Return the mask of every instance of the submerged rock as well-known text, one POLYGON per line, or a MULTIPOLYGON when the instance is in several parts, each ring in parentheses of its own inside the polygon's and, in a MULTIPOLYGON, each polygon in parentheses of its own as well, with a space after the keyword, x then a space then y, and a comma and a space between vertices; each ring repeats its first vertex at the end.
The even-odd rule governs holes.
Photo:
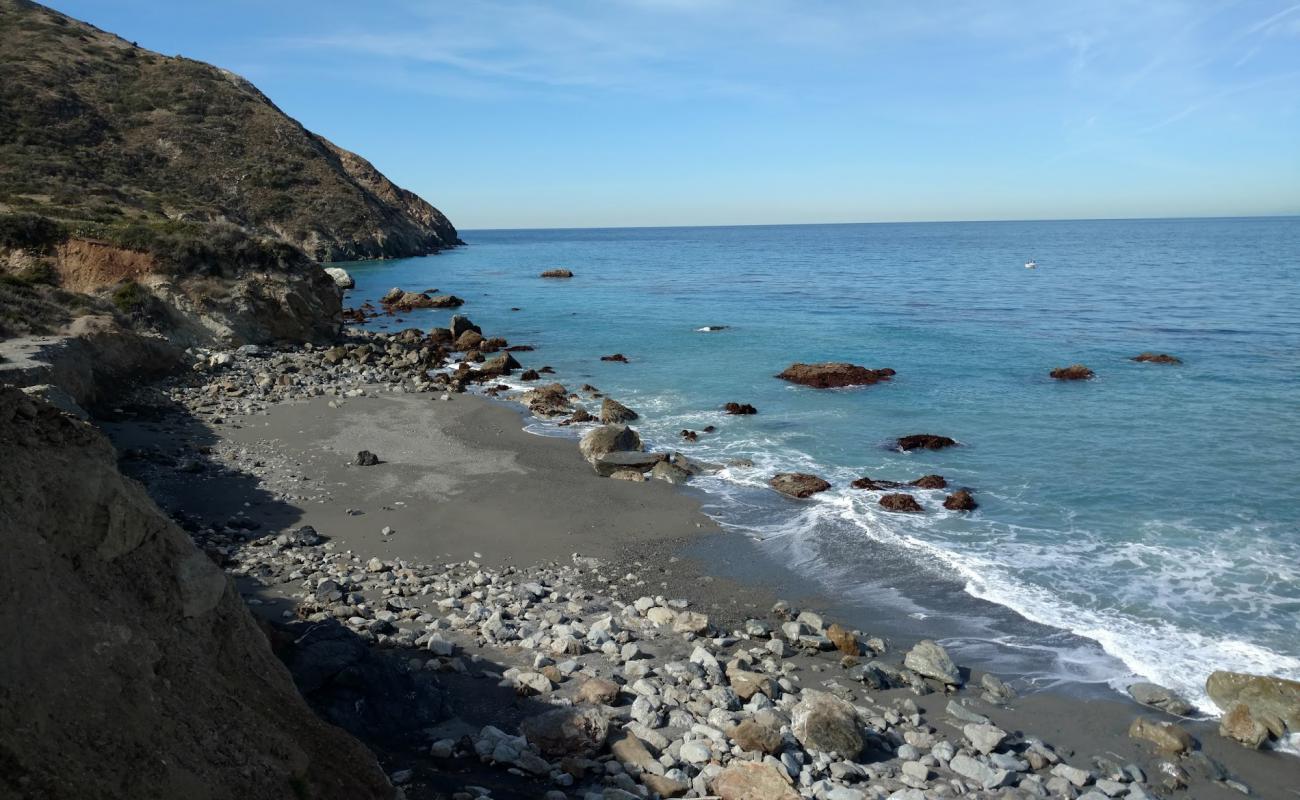
POLYGON ((898 481, 879 480, 864 476, 851 482, 850 486, 855 489, 870 490, 879 491, 879 490, 899 488, 904 485, 898 481))
POLYGON ((540 273, 540 277, 545 278, 571 278, 575 275, 571 270, 561 268, 547 270, 540 273))
POLYGON ((1169 354, 1148 352, 1144 352, 1131 358, 1132 361, 1146 363, 1169 364, 1182 364, 1181 358, 1169 354))
POLYGON ((831 484, 818 476, 802 473, 779 473, 771 478, 768 483, 771 488, 787 496, 802 499, 831 488, 831 484))
POLYGON ((947 481, 943 476, 935 474, 929 474, 909 482, 909 485, 919 488, 928 490, 943 489, 947 487, 947 481))
POLYGON ((1087 380, 1095 377, 1095 373, 1083 364, 1075 364, 1067 367, 1053 369, 1050 373, 1051 378, 1064 381, 1073 380, 1087 380))
POLYGON ((724 412, 731 415, 752 415, 757 413, 756 408, 750 404, 744 404, 733 402, 727 402, 724 407, 724 412))
POLYGON ((896 373, 891 369, 871 369, 843 362, 827 362, 814 364, 794 363, 775 377, 787 381, 816 388, 828 388, 863 385, 868 385, 890 380, 896 373))
POLYGON ((974 499, 971 493, 966 489, 961 489, 948 495, 943 502, 944 508, 957 511, 972 511, 978 509, 978 504, 974 499))
POLYGON ((629 359, 621 353, 616 353, 611 355, 601 356, 599 360, 606 362, 629 363, 629 359))
POLYGON ((903 451, 910 451, 923 449, 936 450, 957 446, 958 442, 950 437, 930 434, 914 434, 900 437, 896 441, 897 448, 903 451))
POLYGON ((923 510, 912 495, 904 493, 890 493, 882 496, 879 501, 880 506, 892 512, 911 513, 921 513, 923 510))

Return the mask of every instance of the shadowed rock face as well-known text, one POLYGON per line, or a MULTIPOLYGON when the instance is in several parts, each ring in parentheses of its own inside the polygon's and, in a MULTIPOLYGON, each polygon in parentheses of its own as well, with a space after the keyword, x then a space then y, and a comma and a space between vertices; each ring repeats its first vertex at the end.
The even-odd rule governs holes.
POLYGON ((94 429, 10 388, 0 397, 0 548, 0 579, 7 601, 0 605, 0 628, 22 647, 0 647, 0 795, 39 798, 70 797, 312 798, 388 798, 394 793, 371 754, 355 740, 318 719, 305 704, 223 572, 156 508, 140 486, 118 474, 113 449, 94 429))

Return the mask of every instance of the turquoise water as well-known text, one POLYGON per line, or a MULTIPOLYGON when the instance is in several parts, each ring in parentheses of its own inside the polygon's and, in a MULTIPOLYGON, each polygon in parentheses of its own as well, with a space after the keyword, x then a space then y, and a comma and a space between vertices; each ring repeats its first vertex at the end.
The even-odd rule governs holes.
MULTIPOLYGON (((436 257, 348 265, 358 283, 347 304, 376 298, 391 286, 452 292, 468 300, 462 310, 491 334, 538 348, 520 355, 527 366, 552 365, 566 385, 594 384, 643 414, 638 427, 651 442, 705 459, 751 458, 756 466, 701 481, 712 514, 741 533, 777 541, 788 564, 852 603, 889 601, 900 614, 942 622, 976 649, 1026 651, 1044 646, 1025 621, 1065 631, 1054 664, 1078 678, 1123 683, 1134 674, 1177 688, 1212 711, 1200 688, 1209 670, 1227 668, 1300 677, 1300 218, 1271 219, 903 224, 713 228, 464 232, 468 246, 436 257), (917 492, 925 515, 891 515, 877 508, 878 493, 849 489, 855 476, 908 480, 933 471, 973 490, 982 507, 970 516, 943 511, 943 492, 917 492), (772 377, 792 361, 840 360, 897 370, 895 381, 866 388, 822 391, 793 386, 772 377), (808 502, 786 501, 763 487, 772 472, 797 469, 822 474, 835 488, 808 502), (887 448, 892 438, 921 431, 955 437, 962 448, 906 455, 887 448), (1078 362, 1096 370, 1094 381, 1061 384, 1046 377, 1051 368, 1078 362), (1006 611, 956 625, 972 596, 1006 611), (1148 350, 1178 355, 1181 367, 1133 363, 1129 357, 1148 350), (728 418, 718 410, 727 401, 753 403, 759 415, 728 418), (711 424, 719 430, 687 445, 677 431, 711 424), (541 269, 572 268, 572 281, 540 280, 541 269), (627 366, 597 360, 614 351, 630 357, 627 366)), ((379 323, 396 327, 444 325, 451 312, 425 310, 379 323)))

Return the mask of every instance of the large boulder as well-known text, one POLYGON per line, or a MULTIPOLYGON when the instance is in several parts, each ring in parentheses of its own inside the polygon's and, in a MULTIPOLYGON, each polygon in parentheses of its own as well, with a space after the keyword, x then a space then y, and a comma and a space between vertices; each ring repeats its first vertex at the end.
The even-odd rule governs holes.
POLYGON ((802 700, 791 711, 791 727, 796 739, 808 750, 834 754, 849 760, 855 759, 861 751, 864 744, 855 708, 848 702, 832 694, 805 689, 802 700))
POLYGON ((879 505, 890 512, 909 513, 920 513, 924 511, 912 495, 904 493, 890 493, 882 496, 879 500, 879 505))
MULTIPOLYGON (((568 396, 568 389, 558 382, 537 387, 526 392, 519 398, 533 415, 544 417, 553 417, 568 414, 572 409, 568 396)), ((584 419, 574 421, 587 421, 591 418, 588 416, 584 419)), ((579 409, 585 416, 585 410, 579 409)))
POLYGON ((940 681, 947 685, 960 686, 963 682, 960 671, 942 646, 931 640, 922 640, 907 653, 904 659, 904 666, 922 676, 940 681))
POLYGON ((346 270, 338 267, 327 267, 323 270, 335 283, 340 289, 350 289, 355 287, 355 281, 346 270))
POLYGON ((779 752, 783 744, 780 722, 770 713, 743 719, 730 730, 730 736, 742 750, 771 754, 779 752))
POLYGON ((1133 720, 1128 732, 1129 738, 1148 741, 1164 752, 1174 754, 1187 752, 1195 748, 1195 742, 1188 732, 1176 724, 1145 717, 1138 717, 1133 720))
POLYGON ((584 434, 579 443, 579 448, 583 457, 594 465, 597 459, 609 453, 624 451, 638 451, 642 449, 641 439, 635 430, 625 425, 606 425, 593 429, 584 434))
POLYGON ((1137 682, 1128 687, 1129 694, 1138 703, 1170 713, 1177 716, 1186 716, 1194 712, 1194 707, 1182 697, 1168 688, 1147 682, 1137 682))
POLYGON ((962 488, 948 495, 944 500, 943 504, 946 509, 958 511, 972 511, 978 509, 978 504, 974 499, 969 490, 962 488))
POLYGON ((1272 738, 1280 738, 1288 732, 1300 734, 1300 682, 1281 678, 1217 670, 1208 677, 1205 691, 1219 708, 1228 711, 1240 704, 1245 706, 1253 719, 1267 727, 1272 738))
POLYGON ((666 459, 665 455, 661 453, 653 453, 631 450, 626 451, 613 451, 599 456, 591 462, 597 474, 606 477, 628 470, 645 473, 650 471, 666 459))
POLYGON ((814 364, 794 363, 775 377, 791 382, 816 388, 829 388, 849 386, 868 385, 890 380, 896 373, 891 369, 870 369, 860 366, 842 362, 827 362, 814 364))
POLYGON ((450 337, 453 341, 457 339, 467 331, 471 330, 481 334, 481 328, 470 321, 467 317, 460 315, 454 315, 449 324, 449 329, 450 337))
POLYGON ((607 397, 602 400, 600 411, 600 420, 602 424, 613 424, 629 422, 638 419, 637 413, 614 399, 607 397))
POLYGON ((804 473, 779 473, 771 478, 768 483, 770 487, 784 495, 795 498, 802 499, 831 488, 831 484, 818 476, 804 473))
POLYGON ((712 791, 720 800, 799 800, 800 796, 791 786, 788 779, 774 767, 764 763, 737 762, 731 764, 714 778, 711 785, 712 791))
POLYGON ((1237 703, 1226 712, 1221 719, 1219 729, 1220 735, 1234 740, 1252 749, 1258 749, 1271 739, 1271 732, 1265 724, 1254 718, 1249 706, 1244 703, 1237 703))
POLYGON ((510 374, 521 366, 509 352, 502 352, 490 359, 485 360, 473 374, 474 380, 484 380, 502 377, 510 374))
POLYGON ((937 450, 958 445, 956 440, 946 436, 923 433, 903 436, 896 439, 896 446, 900 450, 909 452, 922 449, 937 450))
POLYGON ((1065 367, 1053 369, 1050 373, 1051 378, 1064 381, 1092 379, 1096 375, 1093 371, 1084 365, 1080 364, 1076 364, 1065 367))
POLYGON ((551 757, 593 756, 603 748, 609 731, 609 721, 597 707, 561 707, 526 719, 520 725, 520 733, 544 755, 551 757))

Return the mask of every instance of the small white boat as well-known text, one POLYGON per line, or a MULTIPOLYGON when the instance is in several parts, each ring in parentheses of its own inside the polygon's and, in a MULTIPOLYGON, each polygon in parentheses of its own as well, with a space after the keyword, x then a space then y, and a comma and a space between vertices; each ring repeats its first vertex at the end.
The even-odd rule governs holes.
POLYGON ((1024 265, 1026 269, 1036 269, 1038 265, 1035 260, 1031 259, 1024 265))

